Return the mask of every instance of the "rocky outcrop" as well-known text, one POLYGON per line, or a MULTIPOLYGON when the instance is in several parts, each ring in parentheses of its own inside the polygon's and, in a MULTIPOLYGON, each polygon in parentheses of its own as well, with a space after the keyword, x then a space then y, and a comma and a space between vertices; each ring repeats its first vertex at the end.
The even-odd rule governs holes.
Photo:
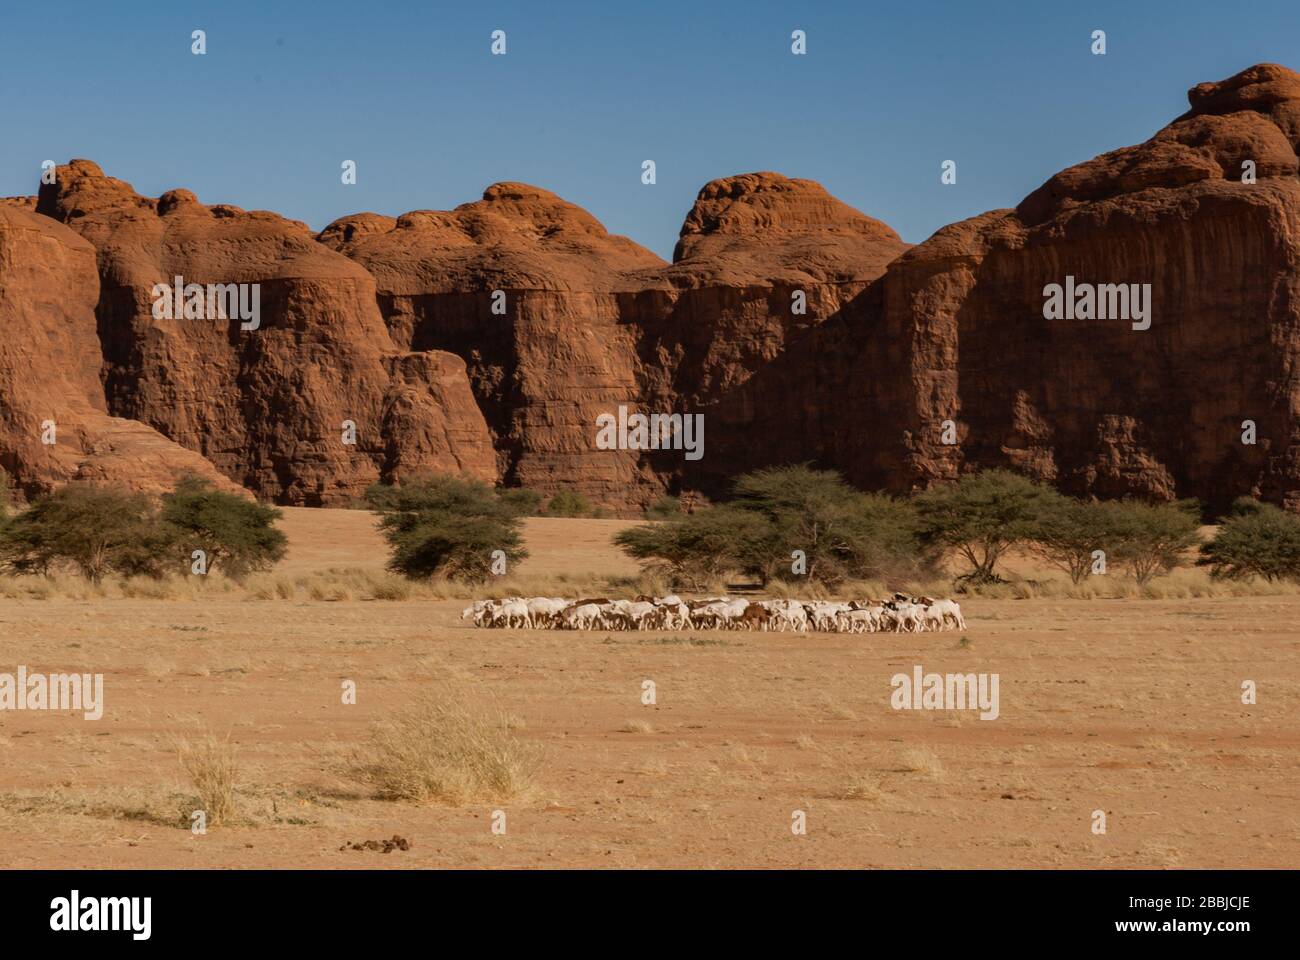
MULTIPOLYGON (((889 227, 839 202, 817 184, 772 173, 743 174, 707 183, 686 217, 671 265, 605 228, 585 211, 538 187, 502 182, 456 210, 346 216, 319 233, 270 213, 201 204, 184 189, 147 199, 86 161, 73 161, 41 193, 36 211, 63 222, 92 243, 98 258, 97 330, 108 413, 150 426, 259 494, 289 503, 341 503, 372 482, 426 469, 456 471, 550 492, 570 487, 614 508, 634 509, 668 490, 691 488, 719 495, 734 475, 764 465, 803 461, 840 470, 859 486, 905 492, 975 469, 1006 465, 1082 495, 1201 498, 1213 512, 1245 492, 1300 509, 1300 75, 1267 63, 1189 91, 1190 109, 1149 140, 1059 172, 1016 206, 950 225, 910 250, 889 227), (262 325, 153 317, 151 290, 180 274, 189 283, 258 283, 262 291, 262 325), (678 450, 598 450, 596 418, 618 411, 704 415, 704 458, 690 461, 678 450), (356 424, 356 445, 341 443, 345 420, 356 424), (1044 311, 1052 289, 1068 307, 1044 311)), ((53 296, 34 282, 16 295, 48 303, 53 296)), ((30 198, 15 198, 0 209, 29 218, 30 198)), ((95 384, 81 373, 70 380, 93 401, 95 384)), ((96 364, 93 349, 73 367, 96 364)))
POLYGON ((91 242, 97 252, 100 292, 96 310, 104 359, 103 390, 111 413, 141 422, 210 460, 222 473, 261 496, 286 504, 343 504, 359 496, 368 484, 415 470, 459 471, 494 481, 497 475, 488 435, 456 357, 415 357, 393 345, 377 309, 374 281, 366 271, 316 242, 306 225, 269 213, 225 205, 205 206, 188 190, 171 190, 156 200, 141 196, 88 161, 78 160, 57 169, 56 183, 42 186, 37 211, 64 223, 91 242), (243 314, 208 285, 234 285, 249 313, 243 314), (186 311, 155 285, 173 285, 179 276, 186 290, 186 311), (412 384, 412 372, 421 369, 443 377, 438 383, 412 384), (187 313, 191 288, 198 294, 193 313, 187 313))
POLYGON ((123 484, 154 492, 169 491, 180 477, 192 473, 230 491, 241 489, 219 474, 203 457, 171 441, 144 424, 108 414, 100 381, 101 356, 96 331, 95 308, 99 287, 94 248, 70 229, 30 211, 31 204, 0 203, 0 315, 5 329, 0 341, 0 466, 14 481, 19 491, 29 497, 71 480, 123 484))
POLYGON ((492 430, 503 480, 551 492, 564 487, 580 490, 598 502, 617 505, 635 503, 661 484, 635 451, 599 450, 595 444, 597 416, 639 400, 637 331, 620 312, 620 294, 644 287, 636 272, 663 268, 662 260, 626 238, 610 235, 590 214, 545 190, 514 182, 489 186, 481 200, 447 211, 414 211, 395 219, 364 214, 332 222, 319 236, 321 243, 348 256, 374 276, 382 312, 393 340, 407 349, 450 351, 465 359, 478 401, 492 430))
POLYGON ((1300 508, 1300 388, 1296 369, 1300 343, 1300 242, 1295 231, 1300 208, 1300 75, 1274 65, 1260 65, 1221 83, 1199 85, 1189 92, 1191 109, 1142 145, 1115 151, 1057 174, 1013 210, 996 211, 946 228, 893 263, 882 282, 885 334, 902 348, 913 389, 891 391, 904 469, 892 482, 901 488, 953 477, 964 468, 1011 465, 1077 494, 1197 497, 1214 510, 1249 492, 1300 508), (1150 285, 1150 328, 1137 330, 1126 316, 1044 319, 1045 288, 1071 283, 1150 285), (944 444, 941 424, 954 420, 960 442, 944 444), (1243 443, 1246 420, 1255 422, 1257 443, 1243 443))
POLYGON ((871 345, 852 343, 853 332, 871 323, 866 314, 870 286, 907 247, 891 228, 835 199, 818 184, 767 172, 730 177, 706 184, 686 218, 671 267, 661 272, 670 292, 640 297, 629 311, 641 332, 643 394, 650 409, 704 414, 706 437, 704 457, 692 463, 676 452, 652 455, 652 462, 676 484, 720 494, 736 474, 774 463, 812 461, 845 468, 852 460, 850 433, 857 433, 845 404, 860 405, 872 392, 864 370, 844 362, 848 351, 858 356, 871 345))
MULTIPOLYGON (((819 411, 800 403, 790 416, 785 397, 759 391, 788 350, 860 292, 906 246, 890 228, 834 199, 816 183, 760 172, 706 184, 686 220, 671 266, 625 238, 609 235, 592 216, 543 189, 512 183, 490 186, 481 200, 447 212, 417 211, 394 219, 367 214, 341 219, 321 232, 320 241, 354 259, 375 276, 383 315, 395 340, 411 347, 447 349, 466 358, 477 396, 495 435, 502 473, 508 481, 549 491, 569 486, 613 507, 639 507, 673 485, 719 486, 735 473, 792 451, 814 451, 825 437, 819 411), (596 449, 597 416, 617 413, 620 404, 634 411, 706 415, 705 457, 694 464, 680 453, 596 449)), ((793 372, 786 388, 808 400, 802 373, 793 372)))

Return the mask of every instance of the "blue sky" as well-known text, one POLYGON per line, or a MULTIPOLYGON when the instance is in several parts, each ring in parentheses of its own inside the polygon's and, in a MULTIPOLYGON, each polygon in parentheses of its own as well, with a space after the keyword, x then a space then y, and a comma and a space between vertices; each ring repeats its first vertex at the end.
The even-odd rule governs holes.
POLYGON ((818 180, 844 201, 891 224, 908 241, 919 242, 946 223, 1016 202, 1061 167, 1145 138, 1186 108, 1185 89, 1265 60, 1300 68, 1300 2, 1261 0, 1235 7, 1205 2, 826 2, 477 2, 224 2, 6 3, 0 10, 0 81, 5 109, 0 151, 0 195, 34 193, 42 160, 87 157, 150 196, 178 186, 194 190, 203 201, 274 210, 319 228, 344 213, 446 209, 478 197, 492 181, 521 180, 553 190, 667 259, 697 190, 710 179, 759 169, 818 180), (1089 37, 1094 28, 1107 31, 1108 54, 1092 56, 1089 37), (959 164, 956 186, 940 184, 940 163, 950 158, 959 164), (657 162, 658 184, 642 186, 639 169, 646 158, 657 162), (507 56, 489 55, 490 33, 506 30, 507 56), (340 184, 340 162, 358 161, 358 184, 340 184), (790 54, 790 33, 807 31, 808 55, 790 54), (192 29, 206 30, 208 53, 189 53, 192 29))

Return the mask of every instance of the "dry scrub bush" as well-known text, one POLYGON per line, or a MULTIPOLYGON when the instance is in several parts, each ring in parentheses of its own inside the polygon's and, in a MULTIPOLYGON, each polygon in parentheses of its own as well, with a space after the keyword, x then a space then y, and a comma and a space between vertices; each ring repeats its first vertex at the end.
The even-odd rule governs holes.
POLYGON ((433 800, 456 805, 476 799, 504 800, 528 794, 541 758, 538 746, 518 739, 515 731, 522 726, 519 720, 501 711, 494 703, 474 704, 464 690, 444 682, 409 708, 375 726, 368 741, 352 755, 351 774, 374 789, 380 798, 426 803, 433 800))
POLYGON ((945 770, 939 758, 926 748, 917 748, 904 751, 900 754, 894 772, 919 774, 928 779, 935 780, 942 780, 945 775, 945 770))
POLYGON ((198 794, 197 807, 184 810, 183 815, 187 823, 194 808, 205 812, 207 826, 217 826, 234 818, 236 810, 234 783, 236 771, 234 746, 227 737, 220 739, 210 734, 202 734, 193 739, 180 739, 177 744, 178 759, 198 794))
POLYGON ((856 773, 830 792, 829 796, 834 799, 849 800, 878 801, 884 798, 885 794, 882 788, 878 777, 871 773, 856 773))

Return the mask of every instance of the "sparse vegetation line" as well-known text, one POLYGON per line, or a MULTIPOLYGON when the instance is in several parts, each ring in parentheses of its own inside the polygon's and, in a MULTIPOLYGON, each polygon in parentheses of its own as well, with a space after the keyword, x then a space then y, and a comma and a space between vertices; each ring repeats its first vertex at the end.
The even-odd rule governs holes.
POLYGON ((290 577, 274 572, 288 545, 277 524, 282 512, 186 478, 161 498, 90 484, 69 484, 15 511, 6 503, 0 525, 0 597, 113 596, 156 599, 222 596, 259 600, 428 600, 479 596, 574 595, 574 590, 621 600, 674 593, 710 596, 747 587, 775 599, 830 600, 892 595, 935 596, 950 591, 994 597, 1212 596, 1290 592, 1300 586, 1300 517, 1246 497, 1237 501, 1214 537, 1202 542, 1197 503, 1077 500, 1008 470, 983 471, 904 499, 856 491, 834 473, 797 465, 760 470, 736 479, 731 500, 714 505, 691 493, 659 502, 647 511, 646 522, 619 531, 613 542, 642 566, 641 576, 519 576, 518 565, 528 557, 522 526, 527 515, 573 518, 599 513, 579 495, 557 494, 548 502, 531 490, 499 488, 468 478, 430 475, 370 488, 365 495, 389 547, 385 574, 366 567, 332 567, 290 577), (1005 578, 1005 560, 1013 553, 1033 555, 1065 575, 1067 581, 1005 578))

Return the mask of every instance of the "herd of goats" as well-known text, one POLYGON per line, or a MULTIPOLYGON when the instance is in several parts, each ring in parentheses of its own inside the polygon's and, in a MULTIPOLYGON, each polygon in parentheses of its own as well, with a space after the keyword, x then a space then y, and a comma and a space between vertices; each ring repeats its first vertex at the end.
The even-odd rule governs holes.
POLYGON ((814 631, 860 633, 885 631, 918 632, 967 628, 958 603, 954 600, 913 597, 897 593, 889 600, 809 601, 786 599, 751 601, 723 597, 688 601, 677 596, 655 597, 640 596, 632 600, 597 598, 576 600, 544 597, 478 600, 460 616, 479 627, 592 630, 671 630, 700 628, 776 631, 814 631))

